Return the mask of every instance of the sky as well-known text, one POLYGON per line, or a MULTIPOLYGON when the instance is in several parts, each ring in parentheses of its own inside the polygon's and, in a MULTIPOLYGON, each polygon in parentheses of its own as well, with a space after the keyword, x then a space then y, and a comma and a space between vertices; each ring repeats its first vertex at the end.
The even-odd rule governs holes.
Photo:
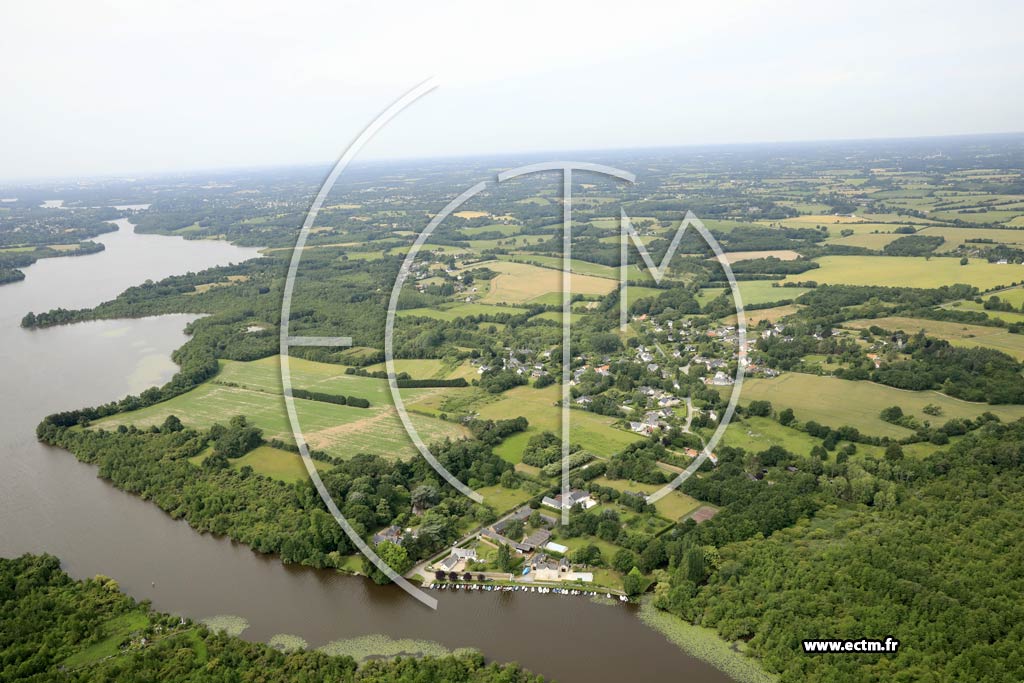
POLYGON ((401 158, 750 142, 921 136, 1024 131, 1024 2, 860 1, 688 2, 359 2, 73 1, 36 0, 0 6, 0 60, 0 179, 64 178, 329 162, 381 111, 416 84, 433 77, 440 86, 395 119, 363 150, 363 158, 401 158))

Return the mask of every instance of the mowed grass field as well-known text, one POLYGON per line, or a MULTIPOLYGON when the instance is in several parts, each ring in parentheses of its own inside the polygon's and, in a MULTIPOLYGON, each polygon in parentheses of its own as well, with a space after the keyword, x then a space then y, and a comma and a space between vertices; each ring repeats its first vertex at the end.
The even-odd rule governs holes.
MULTIPOLYGON (((918 392, 906 391, 866 381, 852 381, 829 377, 789 372, 776 378, 768 379, 749 379, 744 381, 740 400, 744 406, 753 400, 769 400, 776 411, 789 407, 793 409, 797 419, 801 422, 812 420, 833 427, 847 425, 855 427, 865 434, 900 438, 911 434, 910 430, 882 421, 878 415, 883 408, 898 405, 906 412, 922 420, 927 419, 934 423, 956 417, 974 417, 986 411, 992 412, 1005 421, 1015 420, 1024 416, 1024 406, 991 405, 962 401, 934 391, 918 392), (923 413, 923 408, 930 403, 939 406, 943 412, 940 418, 931 417, 923 413)), ((735 445, 741 445, 742 435, 734 435, 735 445)))
MULTIPOLYGON (((480 417, 486 419, 504 419, 525 416, 530 424, 529 429, 504 440, 494 451, 509 462, 518 463, 530 437, 543 431, 549 431, 560 435, 560 407, 554 404, 560 399, 560 386, 553 385, 540 389, 529 386, 516 387, 502 394, 499 399, 480 406, 478 410, 480 417)), ((614 419, 581 410, 572 410, 570 416, 570 437, 572 442, 599 456, 609 457, 641 438, 636 434, 612 427, 614 419)))
POLYGON ((1019 360, 1024 361, 1024 335, 1012 334, 1003 328, 973 325, 949 321, 936 321, 895 316, 886 318, 855 320, 846 322, 842 326, 857 329, 864 329, 874 325, 890 331, 903 330, 911 335, 923 329, 926 334, 949 341, 953 345, 964 347, 983 347, 1001 351, 1019 360))
MULTIPOLYGON (((304 436, 312 448, 323 450, 336 457, 347 458, 359 453, 371 453, 393 458, 412 457, 416 452, 393 406, 386 380, 345 375, 343 367, 292 358, 290 362, 293 386, 311 391, 358 396, 370 400, 371 407, 366 409, 298 399, 295 403, 304 436)), ((274 356, 251 362, 222 361, 222 371, 212 380, 185 394, 140 410, 113 416, 97 422, 97 426, 110 428, 119 424, 158 425, 169 415, 176 415, 188 427, 207 428, 217 423, 224 424, 234 415, 243 415, 262 430, 266 439, 277 438, 288 443, 295 443, 287 416, 281 386, 279 358, 274 356)), ((463 427, 431 417, 413 413, 411 418, 422 439, 428 443, 447 437, 456 438, 469 434, 463 427)), ((457 391, 452 389, 409 389, 401 393, 412 413, 417 401, 428 399, 440 391, 457 391)))
POLYGON ((973 258, 967 265, 961 266, 958 259, 949 257, 938 257, 927 259, 920 257, 856 256, 826 256, 815 260, 821 264, 820 268, 800 274, 788 276, 784 282, 795 282, 813 280, 819 283, 832 284, 903 286, 922 288, 936 288, 943 285, 958 284, 968 284, 984 289, 1024 281, 1024 264, 993 264, 973 258))
MULTIPOLYGON (((561 291, 562 273, 553 269, 513 262, 494 262, 486 266, 500 273, 491 282, 490 290, 482 299, 482 303, 524 303, 549 293, 561 291)), ((573 273, 571 277, 571 287, 573 292, 578 294, 604 296, 616 288, 617 281, 604 278, 573 273)))

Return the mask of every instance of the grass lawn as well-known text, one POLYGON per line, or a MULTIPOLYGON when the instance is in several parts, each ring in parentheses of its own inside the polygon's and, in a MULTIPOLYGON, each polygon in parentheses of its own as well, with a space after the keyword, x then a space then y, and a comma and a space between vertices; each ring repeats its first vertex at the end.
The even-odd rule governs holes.
POLYGON ((144 629, 149 623, 148 616, 141 612, 130 612, 113 618, 100 625, 99 630, 103 636, 101 640, 70 656, 63 663, 65 667, 72 669, 93 663, 105 658, 118 654, 120 643, 134 632, 144 629))
POLYGON ((847 425, 855 427, 865 434, 900 438, 911 435, 910 430, 882 421, 878 415, 883 408, 895 405, 901 406, 904 412, 923 420, 944 421, 954 417, 974 417, 988 410, 1007 421, 1024 417, 1024 406, 991 405, 962 401, 934 391, 917 392, 907 391, 865 381, 852 381, 829 377, 789 372, 773 379, 748 379, 743 383, 741 401, 745 405, 752 400, 768 400, 776 410, 788 407, 794 410, 797 420, 802 422, 812 420, 834 427, 847 425), (930 403, 938 406, 944 411, 940 419, 923 414, 923 408, 930 403))
POLYGON ((572 552, 589 545, 593 545, 599 548, 605 562, 610 563, 615 554, 622 548, 595 536, 581 536, 572 538, 558 538, 556 542, 568 547, 570 556, 572 552))
MULTIPOLYGON (((349 457, 361 452, 378 454, 387 457, 406 457, 415 455, 416 451, 404 429, 392 404, 386 380, 344 374, 344 369, 339 366, 292 358, 290 362, 294 386, 309 390, 367 398, 372 405, 367 409, 296 399, 295 403, 305 436, 311 446, 338 457, 349 457)), ((177 415, 188 427, 207 428, 216 423, 225 424, 233 415, 243 415, 263 430, 265 439, 278 438, 291 444, 294 440, 282 397, 278 356, 251 362, 222 361, 222 370, 214 379, 182 395, 140 410, 116 415, 97 422, 98 426, 110 428, 119 424, 158 425, 169 415, 177 415)), ((427 444, 448 436, 455 438, 469 434, 462 426, 415 413, 410 417, 427 444)), ((413 389, 401 391, 411 412, 419 401, 426 400, 451 389, 413 389)))
POLYGON ((1016 264, 997 265, 973 258, 967 265, 961 266, 957 258, 937 257, 929 259, 922 257, 854 256, 826 256, 815 260, 822 264, 820 268, 804 273, 788 276, 784 282, 793 282, 813 280, 819 283, 835 284, 898 286, 930 288, 959 283, 972 285, 984 289, 1024 281, 1024 265, 1016 264))
MULTIPOLYGON (((525 416, 531 425, 527 430, 504 440, 494 451, 506 460, 515 463, 521 460, 522 451, 531 436, 545 430, 560 434, 560 408, 554 404, 560 398, 560 388, 557 384, 537 390, 530 386, 516 387, 502 394, 500 399, 479 407, 480 418, 503 419, 525 416)), ((642 437, 635 434, 612 427, 613 419, 581 410, 572 410, 570 418, 570 431, 572 443, 577 443, 584 449, 600 456, 611 456, 642 437)))
POLYGON ((968 347, 983 347, 1001 351, 1019 360, 1024 360, 1024 335, 1012 334, 1003 328, 973 325, 949 321, 936 321, 903 317, 884 317, 886 318, 856 320, 843 323, 843 327, 851 327, 855 329, 864 329, 874 325, 890 331, 902 330, 912 335, 922 329, 929 335, 947 340, 955 346, 968 347))
POLYGON ((484 502, 489 505, 500 515, 520 506, 531 498, 532 494, 524 488, 512 489, 505 488, 499 485, 495 485, 478 489, 475 491, 484 497, 484 502))

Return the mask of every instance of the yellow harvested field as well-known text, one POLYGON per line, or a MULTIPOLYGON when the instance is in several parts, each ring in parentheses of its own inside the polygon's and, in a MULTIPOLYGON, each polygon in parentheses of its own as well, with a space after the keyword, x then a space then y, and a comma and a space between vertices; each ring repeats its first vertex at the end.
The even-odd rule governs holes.
POLYGON ((799 258, 800 254, 792 250, 766 250, 764 251, 745 251, 726 253, 726 258, 730 264, 745 260, 759 259, 773 257, 783 260, 795 260, 799 258))
MULTIPOLYGON (((789 315, 797 312, 802 307, 794 303, 770 308, 749 310, 745 312, 746 323, 748 327, 753 327, 757 325, 762 321, 766 321, 774 323, 789 315)), ((732 315, 722 319, 723 324, 732 325, 736 325, 736 316, 732 315)))
MULTIPOLYGON (((511 262, 495 262, 487 266, 500 274, 492 280, 490 290, 480 301, 486 303, 523 303, 548 293, 561 291, 562 273, 552 269, 511 262)), ((609 279, 577 274, 571 274, 571 286, 573 293, 588 295, 606 295, 616 288, 617 282, 609 279)))

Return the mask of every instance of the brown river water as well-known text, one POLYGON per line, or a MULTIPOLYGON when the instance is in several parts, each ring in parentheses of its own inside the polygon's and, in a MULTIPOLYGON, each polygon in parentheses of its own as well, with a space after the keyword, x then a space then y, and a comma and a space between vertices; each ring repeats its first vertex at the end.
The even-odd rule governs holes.
POLYGON ((364 579, 280 564, 276 557, 262 556, 230 540, 197 533, 183 522, 173 520, 151 503, 117 490, 66 452, 37 443, 33 429, 43 416, 56 411, 106 402, 166 381, 176 371, 169 354, 186 340, 182 329, 192 316, 177 315, 137 320, 102 321, 31 331, 18 327, 25 312, 90 306, 113 297, 130 285, 254 257, 257 251, 216 242, 134 234, 129 223, 120 220, 120 231, 99 237, 107 250, 91 256, 45 259, 26 269, 26 280, 0 287, 0 493, 0 557, 46 552, 59 556, 68 572, 79 579, 103 573, 116 579, 123 590, 138 599, 150 599, 156 609, 197 618, 236 614, 250 623, 242 638, 265 641, 278 632, 301 636, 313 647, 335 640, 375 634, 436 641, 451 648, 474 647, 496 661, 515 661, 548 678, 567 683, 656 679, 717 683, 731 680, 708 664, 688 655, 637 619, 634 607, 598 605, 586 598, 513 593, 437 593, 439 610, 430 610, 393 587, 378 587, 364 579))

